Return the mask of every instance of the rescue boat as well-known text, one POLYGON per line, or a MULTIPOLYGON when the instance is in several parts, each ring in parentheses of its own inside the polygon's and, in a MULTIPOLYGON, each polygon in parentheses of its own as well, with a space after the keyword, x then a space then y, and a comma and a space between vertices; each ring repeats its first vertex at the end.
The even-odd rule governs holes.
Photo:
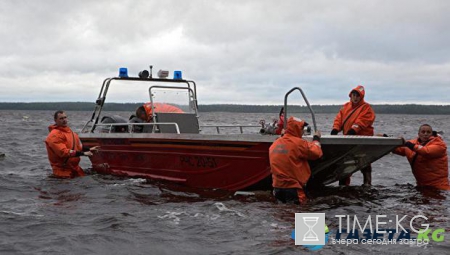
MULTIPOLYGON (((126 69, 121 68, 119 76, 105 79, 102 84, 92 115, 78 135, 85 146, 101 146, 100 151, 90 158, 93 170, 99 173, 119 176, 134 177, 174 182, 190 187, 205 189, 220 189, 232 191, 254 189, 271 189, 271 177, 268 150, 271 144, 278 136, 265 134, 259 131, 260 125, 256 124, 251 126, 229 125, 203 126, 199 124, 199 118, 196 82, 183 79, 180 71, 175 71, 173 79, 168 78, 168 71, 158 71, 158 78, 152 78, 152 70, 139 72, 139 77, 129 77, 126 69), (143 85, 142 93, 151 104, 152 123, 137 123, 120 116, 110 116, 103 111, 107 96, 113 88, 119 88, 121 82, 143 85), (161 95, 165 95, 167 91, 183 97, 177 99, 177 106, 184 112, 159 112, 154 107, 161 95), (221 132, 225 126, 229 130, 234 127, 236 132, 221 132), (250 134, 243 131, 247 129, 258 130, 250 134)), ((329 184, 345 177, 377 160, 402 143, 401 138, 356 136, 331 136, 323 135, 321 139, 323 158, 310 162, 312 174, 310 186, 319 186, 329 184)), ((314 112, 301 88, 295 87, 286 93, 284 100, 285 116, 288 116, 288 96, 294 92, 300 92, 311 113, 314 129, 317 129, 314 112)), ((312 135, 305 135, 305 139, 312 140, 312 135)))

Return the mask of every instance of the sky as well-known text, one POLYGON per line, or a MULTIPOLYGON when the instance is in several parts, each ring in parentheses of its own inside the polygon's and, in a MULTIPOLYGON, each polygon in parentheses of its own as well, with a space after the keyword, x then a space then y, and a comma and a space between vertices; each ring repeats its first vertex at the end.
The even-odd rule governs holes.
MULTIPOLYGON (((351 1, 291 0, 272 1, 260 0, 206 0, 122 1, 1 0, 0 8, 0 102, 59 102, 72 101, 95 102, 104 78, 118 76, 119 67, 127 67, 131 77, 152 65, 154 73, 161 69, 170 71, 170 79, 174 70, 182 70, 184 79, 196 80, 199 104, 283 104, 285 94, 293 87, 301 87, 311 104, 342 104, 347 101, 350 90, 360 84, 365 85, 367 102, 374 104, 450 104, 450 33, 448 29, 450 22, 450 1, 442 0, 351 1)), ((120 97, 114 101, 129 102, 145 101, 149 94, 132 92, 122 86, 120 97)), ((300 93, 295 92, 288 98, 294 104, 303 102, 300 93)))

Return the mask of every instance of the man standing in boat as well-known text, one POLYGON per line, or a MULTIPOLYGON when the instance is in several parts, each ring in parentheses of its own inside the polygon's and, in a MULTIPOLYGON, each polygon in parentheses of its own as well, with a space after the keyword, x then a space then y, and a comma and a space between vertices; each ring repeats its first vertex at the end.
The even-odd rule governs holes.
POLYGON ((284 123, 285 119, 284 114, 284 107, 282 107, 279 114, 279 119, 277 123, 277 129, 275 130, 275 134, 277 135, 281 135, 282 133, 282 131, 284 127, 284 123))
POLYGON ((49 161, 53 170, 53 176, 61 178, 73 178, 85 175, 83 169, 79 166, 80 156, 91 156, 98 151, 99 146, 97 146, 90 148, 82 146, 81 142, 77 134, 70 129, 66 113, 63 111, 59 110, 54 113, 54 118, 55 124, 49 126, 49 130, 50 132, 45 141, 49 161))
MULTIPOLYGON (((369 104, 364 101, 365 91, 363 85, 359 85, 349 92, 350 101, 343 105, 339 112, 336 116, 332 127, 331 135, 337 135, 341 130, 344 135, 350 135, 373 136, 374 134, 373 124, 375 120, 375 113, 369 104)), ((363 185, 367 186, 371 186, 371 175, 372 169, 370 165, 360 170, 363 174, 363 185)), ((350 176, 339 181, 339 185, 350 185, 350 176)))
POLYGON ((315 160, 320 158, 323 154, 320 143, 321 132, 317 130, 311 142, 302 139, 304 127, 308 124, 300 119, 294 117, 290 117, 287 122, 287 127, 283 136, 274 141, 269 150, 269 156, 273 182, 272 185, 274 189, 273 192, 278 201, 285 203, 289 203, 302 204, 306 202, 307 198, 305 192, 305 186, 311 175, 311 171, 309 165, 308 160, 315 160))

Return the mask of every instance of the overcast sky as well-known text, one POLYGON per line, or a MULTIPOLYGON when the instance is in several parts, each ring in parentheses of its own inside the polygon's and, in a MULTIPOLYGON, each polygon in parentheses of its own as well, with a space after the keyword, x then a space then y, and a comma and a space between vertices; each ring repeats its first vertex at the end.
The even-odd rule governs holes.
MULTIPOLYGON (((366 86, 366 101, 374 104, 389 103, 450 104, 450 1, 416 1, 412 0, 398 1, 304 1, 224 0, 220 1, 204 0, 87 1, 1 0, 0 5, 0 102, 85 101, 96 101, 103 78, 118 76, 118 67, 127 67, 131 76, 153 64, 155 70, 163 69, 183 71, 183 77, 197 81, 199 104, 231 103, 242 104, 282 104, 285 93, 294 86, 302 87, 311 104, 341 104, 347 101, 349 91, 358 84, 366 86)), ((132 102, 139 100, 125 91, 123 101, 132 102)), ((298 92, 291 100, 301 100, 298 92)))

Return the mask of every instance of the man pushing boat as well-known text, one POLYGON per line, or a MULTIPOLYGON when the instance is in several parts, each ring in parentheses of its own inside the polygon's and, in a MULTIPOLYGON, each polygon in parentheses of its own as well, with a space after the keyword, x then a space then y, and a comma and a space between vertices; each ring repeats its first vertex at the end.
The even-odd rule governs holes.
POLYGON ((59 110, 54 113, 54 118, 55 124, 49 126, 49 130, 50 132, 45 141, 49 161, 53 170, 53 176, 61 178, 73 178, 85 175, 83 169, 79 166, 80 156, 91 156, 99 150, 99 145, 91 148, 83 146, 77 134, 71 130, 68 124, 68 118, 65 112, 61 110, 59 110))
POLYGON ((320 131, 316 131, 312 142, 302 139, 304 127, 308 124, 304 121, 294 117, 289 117, 286 130, 283 136, 278 139, 270 146, 269 151, 270 166, 272 174, 274 194, 278 201, 285 203, 290 203, 301 204, 306 202, 307 198, 305 192, 306 185, 311 175, 311 171, 309 165, 308 160, 315 160, 320 158, 323 154, 320 143, 320 139, 321 135, 320 131))

